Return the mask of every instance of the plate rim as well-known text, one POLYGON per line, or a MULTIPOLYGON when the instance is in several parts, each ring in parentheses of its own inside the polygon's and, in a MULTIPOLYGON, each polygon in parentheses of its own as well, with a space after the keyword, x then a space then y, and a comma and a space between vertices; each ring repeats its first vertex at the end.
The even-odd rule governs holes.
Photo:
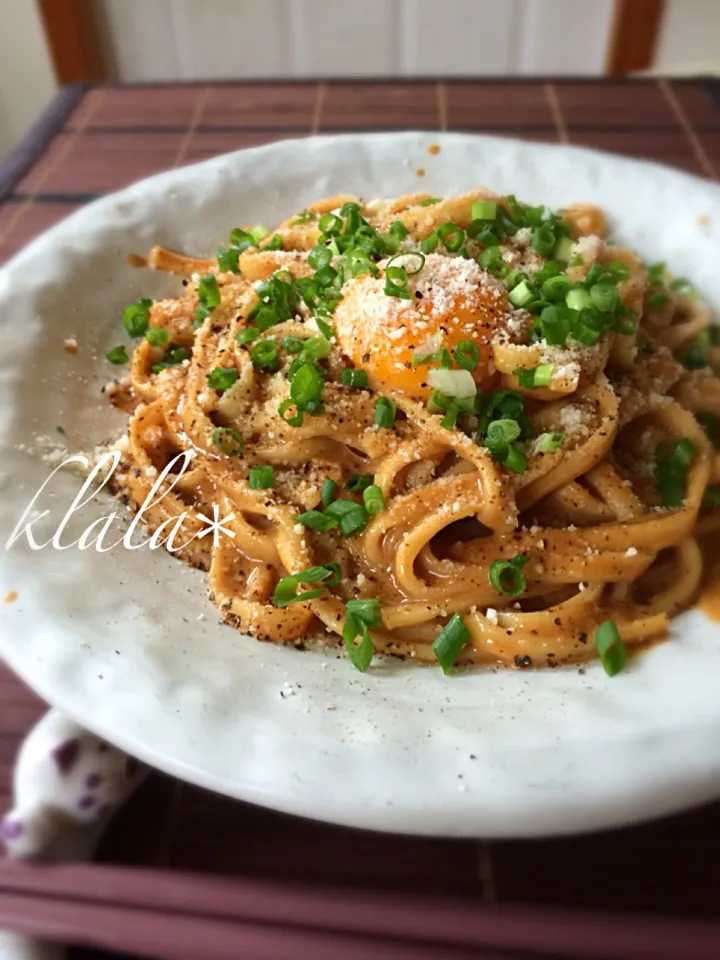
MULTIPOLYGON (((515 138, 481 134, 428 131, 381 132, 369 133, 360 131, 309 138, 296 138, 236 151, 156 174, 101 197, 70 215, 33 240, 0 268, 0 285, 40 248, 55 244, 72 235, 85 220, 94 222, 98 211, 133 198, 136 191, 159 190, 183 180, 189 172, 221 167, 239 155, 261 160, 265 154, 307 147, 320 148, 338 141, 371 141, 398 140, 416 144, 419 138, 427 138, 439 143, 465 142, 506 143, 536 151, 612 158, 613 162, 635 168, 653 168, 690 182, 720 197, 720 185, 697 175, 656 163, 571 144, 528 142, 515 138)), ((425 816, 409 818, 377 810, 358 826, 384 832, 439 836, 494 837, 549 836, 624 825, 659 817, 720 797, 720 763, 710 783, 708 777, 700 777, 689 787, 687 778, 683 785, 687 796, 683 802, 670 792, 649 805, 642 806, 640 799, 648 801, 647 795, 633 796, 633 813, 628 810, 627 799, 620 790, 612 804, 593 808, 591 815, 557 821, 555 827, 511 832, 486 824, 482 834, 476 831, 481 825, 456 833, 434 829, 425 816)), ((55 705, 89 729, 155 767, 189 782, 243 800, 283 812, 348 826, 348 820, 340 816, 318 815, 316 809, 308 809, 291 800, 281 803, 263 793, 254 796, 246 786, 241 789, 198 769, 132 741, 127 743, 122 733, 107 730, 102 722, 74 714, 71 703, 66 705, 53 690, 48 697, 43 682, 33 678, 32 673, 0 635, 4 659, 25 682, 51 704, 55 705)))

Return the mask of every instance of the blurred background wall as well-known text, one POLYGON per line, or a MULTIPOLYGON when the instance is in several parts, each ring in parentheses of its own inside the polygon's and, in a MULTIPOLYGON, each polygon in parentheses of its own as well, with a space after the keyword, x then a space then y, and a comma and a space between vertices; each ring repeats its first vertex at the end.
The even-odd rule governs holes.
POLYGON ((61 81, 186 81, 221 78, 530 75, 597 75, 647 71, 681 73, 720 73, 720 0, 0 0, 0 159, 28 128, 61 81))
POLYGON ((52 97, 57 87, 56 79, 39 9, 33 0, 0 0, 0 160, 25 132, 52 97))

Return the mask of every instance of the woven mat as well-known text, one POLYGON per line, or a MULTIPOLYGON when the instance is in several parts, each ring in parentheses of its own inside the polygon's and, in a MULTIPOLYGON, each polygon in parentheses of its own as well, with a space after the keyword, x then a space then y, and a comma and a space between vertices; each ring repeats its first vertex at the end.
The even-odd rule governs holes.
MULTIPOLYGON (((161 170, 233 150, 321 132, 393 129, 463 130, 582 145, 655 160, 715 179, 720 167, 720 90, 713 81, 543 81, 421 82, 381 83, 269 83, 79 89, 65 89, 20 149, 0 169, 0 261, 7 259, 29 240, 89 200, 161 170)), ((172 866, 220 873, 329 883, 358 888, 467 894, 481 898, 720 916, 720 805, 642 827, 593 836, 544 841, 486 843, 404 838, 335 828, 251 807, 154 774, 118 817, 99 851, 99 858, 110 862, 172 866)), ((0 807, 8 806, 13 757, 23 735, 44 710, 39 700, 0 666, 0 807)))

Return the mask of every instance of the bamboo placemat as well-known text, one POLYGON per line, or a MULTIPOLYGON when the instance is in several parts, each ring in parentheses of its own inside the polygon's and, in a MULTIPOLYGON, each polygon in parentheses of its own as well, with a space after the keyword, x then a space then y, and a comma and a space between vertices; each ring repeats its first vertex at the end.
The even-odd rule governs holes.
MULTIPOLYGON (((464 82, 342 82, 169 85, 65 90, 29 139, 0 170, 0 261, 8 258, 38 234, 89 200, 156 172, 233 150, 316 133, 390 129, 462 130, 589 146, 666 163, 714 179, 720 169, 720 86, 713 81, 506 81, 464 82)), ((154 774, 118 817, 98 853, 102 861, 177 867, 228 874, 325 882, 349 887, 472 895, 482 899, 636 909, 718 917, 720 881, 720 805, 645 826, 589 837, 525 842, 465 842, 378 835, 318 824, 244 805, 154 774)), ((8 807, 13 757, 23 735, 43 711, 43 705, 4 669, 0 670, 0 805, 8 807)))

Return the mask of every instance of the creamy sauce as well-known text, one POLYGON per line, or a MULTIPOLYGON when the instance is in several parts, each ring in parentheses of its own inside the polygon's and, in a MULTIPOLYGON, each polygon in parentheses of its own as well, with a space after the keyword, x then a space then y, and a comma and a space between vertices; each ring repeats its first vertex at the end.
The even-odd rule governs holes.
POLYGON ((106 393, 112 405, 119 410, 128 413, 133 413, 139 402, 130 383, 119 383, 113 385, 107 389, 106 393))
POLYGON ((711 620, 715 622, 720 622, 720 539, 709 533, 701 538, 700 543, 703 559, 703 574, 701 590, 697 605, 702 612, 711 620))
POLYGON ((715 622, 720 622, 720 577, 718 577, 705 586, 700 596, 698 606, 707 617, 715 622))

